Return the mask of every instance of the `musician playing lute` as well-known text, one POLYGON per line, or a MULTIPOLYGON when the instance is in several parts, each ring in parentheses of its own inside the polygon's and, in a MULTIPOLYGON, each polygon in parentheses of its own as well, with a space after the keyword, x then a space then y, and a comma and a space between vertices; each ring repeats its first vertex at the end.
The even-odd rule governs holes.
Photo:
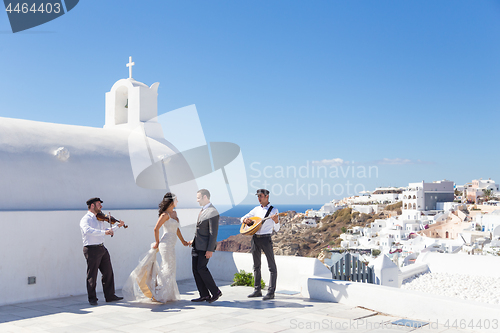
POLYGON ((254 292, 247 297, 258 297, 262 296, 261 285, 261 254, 263 250, 266 256, 270 273, 270 280, 267 295, 263 296, 263 300, 273 299, 275 293, 277 277, 277 270, 273 250, 273 246, 271 237, 273 230, 277 232, 280 228, 278 213, 278 209, 270 205, 269 200, 269 191, 265 189, 259 189, 256 194, 258 198, 260 205, 251 210, 250 212, 241 218, 241 222, 247 224, 253 224, 251 217, 257 217, 262 218, 262 225, 258 231, 252 236, 251 245, 251 252, 253 257, 254 267, 254 276, 255 280, 254 287, 254 292), (271 219, 264 219, 272 215, 271 219))

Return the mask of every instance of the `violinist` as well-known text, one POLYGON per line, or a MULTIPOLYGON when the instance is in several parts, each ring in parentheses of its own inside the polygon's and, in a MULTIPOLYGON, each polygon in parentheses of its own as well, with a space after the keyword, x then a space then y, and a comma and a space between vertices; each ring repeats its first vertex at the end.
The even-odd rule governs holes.
POLYGON ((124 222, 115 223, 111 228, 108 228, 108 222, 99 220, 95 216, 102 214, 101 210, 103 201, 99 198, 95 197, 87 200, 88 211, 84 217, 80 220, 80 225, 83 242, 83 252, 87 262, 87 288, 88 298, 90 305, 97 305, 96 284, 98 270, 101 271, 103 289, 106 302, 111 302, 120 300, 124 298, 115 295, 114 276, 109 253, 103 244, 105 235, 113 236, 115 231, 120 227, 124 226, 124 222))

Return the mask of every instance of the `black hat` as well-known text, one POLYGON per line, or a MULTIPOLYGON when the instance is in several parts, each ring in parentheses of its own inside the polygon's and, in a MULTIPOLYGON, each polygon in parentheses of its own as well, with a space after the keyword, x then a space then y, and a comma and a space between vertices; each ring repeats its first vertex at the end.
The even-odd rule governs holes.
POLYGON ((268 196, 270 192, 268 190, 264 189, 258 189, 256 193, 256 195, 260 194, 261 193, 267 196, 267 194, 268 196))
POLYGON ((90 206, 91 204, 96 202, 99 201, 102 203, 104 202, 100 199, 101 198, 95 197, 93 198, 92 198, 88 200, 87 200, 86 204, 87 202, 87 206, 90 206))

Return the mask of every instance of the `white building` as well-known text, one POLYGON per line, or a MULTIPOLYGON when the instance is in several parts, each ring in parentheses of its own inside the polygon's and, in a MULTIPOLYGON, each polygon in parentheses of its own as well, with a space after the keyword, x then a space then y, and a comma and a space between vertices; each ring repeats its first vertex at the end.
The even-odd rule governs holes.
POLYGON ((405 232, 400 226, 399 228, 390 230, 388 231, 388 235, 391 235, 394 240, 395 243, 400 243, 407 238, 405 236, 405 232))
POLYGON ((409 238, 412 233, 414 234, 419 231, 423 228, 421 223, 415 223, 414 219, 408 223, 405 223, 405 238, 409 238))
POLYGON ((491 234, 485 236, 490 236, 494 238, 500 237, 500 210, 496 210, 491 213, 487 214, 478 214, 473 217, 472 226, 472 230, 476 230, 479 226, 480 231, 486 232, 491 234))
POLYGON ((323 205, 319 210, 309 210, 306 212, 306 216, 309 217, 317 217, 322 218, 328 215, 332 214, 336 211, 341 209, 345 207, 343 206, 337 205, 336 202, 332 201, 323 205))
POLYGON ((429 245, 435 242, 435 240, 427 237, 423 237, 419 235, 418 235, 414 238, 409 239, 403 243, 403 252, 406 254, 419 253, 429 245))
POLYGON ((339 236, 342 240, 341 245, 341 247, 346 248, 351 248, 358 247, 359 245, 359 241, 357 241, 361 238, 365 238, 363 236, 363 228, 359 227, 354 227, 349 229, 344 233, 343 233, 339 236))
POLYGON ((378 205, 351 205, 352 211, 355 211, 366 214, 378 213, 378 205))
POLYGON ((465 191, 464 195, 466 196, 468 202, 476 203, 480 197, 483 197, 486 190, 491 190, 493 196, 497 196, 500 195, 500 185, 495 183, 495 181, 490 179, 486 180, 481 179, 473 180, 471 184, 466 184, 465 191))
POLYGON ((396 241, 393 234, 388 233, 384 235, 379 237, 379 244, 382 249, 383 253, 388 253, 390 249, 396 242, 396 241))
MULTIPOLYGON (((120 80, 114 84, 110 92, 106 94, 106 128, 98 128, 39 122, 26 120, 2 118, 0 122, 0 158, 4 161, 0 175, 0 184, 3 189, 10 189, 0 191, 0 210, 37 210, 86 209, 85 202, 88 198, 100 196, 108 209, 124 208, 135 209, 156 208, 167 189, 165 179, 156 182, 155 187, 138 187, 131 163, 129 147, 142 147, 148 144, 157 155, 173 156, 178 152, 159 138, 163 135, 161 126, 157 121, 157 83, 149 87, 131 78, 120 80), (109 97, 125 93, 128 98, 128 109, 125 107, 127 100, 109 97), (154 137, 148 137, 146 122, 153 131, 154 137)), ((189 189, 185 192, 177 188, 180 207, 196 207, 196 201, 189 189)), ((158 156, 153 156, 141 161, 145 169, 158 161, 158 156)), ((144 175, 138 182, 156 181, 157 179, 144 175)))
POLYGON ((387 220, 381 219, 377 219, 373 222, 371 222, 370 227, 366 227, 363 229, 363 233, 366 237, 370 237, 371 238, 377 236, 380 231, 386 227, 387 220))
POLYGON ((344 248, 355 248, 359 246, 359 243, 357 238, 352 238, 350 239, 341 241, 341 247, 344 248))
POLYGON ((317 225, 317 224, 315 220, 316 219, 305 219, 300 223, 303 225, 310 227, 316 227, 317 225))
MULTIPOLYGON (((2 163, 0 201, 0 252, 4 253, 0 266, 0 304, 21 302, 73 295, 85 294, 85 260, 83 255, 79 221, 87 211, 86 200, 97 196, 103 200, 103 211, 125 221, 129 228, 117 230, 114 237, 105 240, 112 257, 116 288, 121 288, 142 255, 148 251, 154 238, 153 229, 158 217, 158 204, 168 189, 176 194, 179 202, 178 211, 182 233, 187 240, 193 238, 199 208, 195 192, 202 187, 211 190, 213 204, 223 212, 222 205, 229 202, 239 203, 248 195, 246 175, 240 149, 232 143, 222 148, 210 145, 213 162, 223 156, 227 164, 217 166, 217 170, 213 170, 207 144, 194 105, 157 116, 157 82, 150 87, 135 80, 129 75, 128 79, 118 80, 106 95, 105 128, 97 128, 5 118, 0 118, 0 159, 2 163), (229 161, 226 151, 234 152, 234 158, 229 161), (35 277, 36 284, 28 284, 28 277, 35 277), (222 173, 227 167, 230 172, 222 173)), ((176 250, 177 262, 190 262, 190 250, 178 243, 176 250)), ((178 265, 176 278, 184 280, 193 276, 189 265, 178 265)))
POLYGON ((451 181, 444 180, 442 181, 436 181, 432 183, 425 183, 424 181, 416 183, 410 183, 407 189, 402 193, 403 201, 402 214, 404 219, 419 219, 423 211, 437 210, 436 204, 439 202, 453 202, 454 198, 454 183, 451 181))
POLYGON ((398 188, 391 187, 385 188, 380 187, 375 189, 375 191, 371 192, 365 191, 363 195, 351 197, 345 200, 349 205, 358 204, 365 204, 369 203, 378 204, 389 204, 394 203, 401 200, 400 197, 401 197, 402 189, 398 188))

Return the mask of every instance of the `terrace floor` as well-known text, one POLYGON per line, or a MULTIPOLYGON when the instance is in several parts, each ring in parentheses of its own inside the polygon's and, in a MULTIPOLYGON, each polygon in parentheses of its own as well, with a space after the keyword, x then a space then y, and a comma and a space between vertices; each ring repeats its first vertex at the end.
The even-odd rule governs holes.
MULTIPOLYGON (((474 332, 470 330, 444 326, 445 323, 430 323, 419 328, 399 326, 391 323, 404 318, 382 314, 366 309, 310 299, 285 291, 278 292, 274 300, 263 301, 259 298, 246 298, 253 290, 249 287, 230 287, 231 282, 217 281, 223 294, 219 300, 213 303, 192 303, 190 299, 198 297, 194 280, 184 280, 178 282, 182 300, 165 304, 156 303, 122 302, 107 303, 102 300, 98 306, 90 306, 85 295, 73 296, 48 300, 0 306, 0 332, 69 332, 73 333, 84 332, 208 332, 376 332, 382 333, 405 332, 447 332, 474 332)), ((104 300, 102 293, 97 298, 104 300)), ((119 290, 116 295, 121 295, 119 290)))

